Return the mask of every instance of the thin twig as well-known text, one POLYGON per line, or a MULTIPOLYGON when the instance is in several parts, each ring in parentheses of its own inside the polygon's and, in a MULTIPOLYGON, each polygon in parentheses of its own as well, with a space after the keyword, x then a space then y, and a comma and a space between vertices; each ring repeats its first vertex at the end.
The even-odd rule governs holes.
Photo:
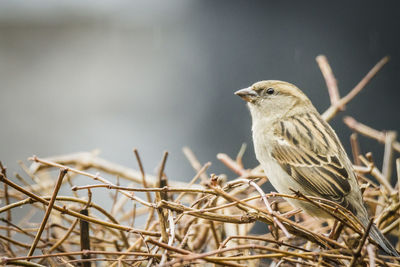
POLYGON ((57 195, 62 183, 63 179, 65 175, 68 171, 68 169, 64 168, 60 170, 58 179, 54 188, 52 196, 49 202, 47 207, 46 212, 34 240, 30 249, 28 253, 28 256, 32 256, 39 241, 46 224, 54 205, 57 195))
POLYGON ((244 142, 241 146, 239 151, 236 157, 236 163, 243 168, 243 164, 242 159, 247 147, 247 144, 245 143, 244 142))
POLYGON ((355 165, 361 165, 361 164, 359 157, 360 153, 361 155, 358 139, 358 137, 356 133, 352 133, 350 136, 350 141, 352 150, 353 160, 355 165))
POLYGON ((227 154, 222 153, 218 153, 217 155, 217 159, 224 163, 229 168, 240 176, 245 176, 249 173, 247 171, 243 169, 243 166, 242 166, 235 161, 230 158, 227 154))
POLYGON ((385 145, 384 156, 383 160, 382 173, 386 180, 390 183, 393 165, 393 144, 395 141, 397 137, 397 133, 394 131, 388 131, 387 133, 386 131, 385 145))
MULTIPOLYGON (((68 168, 69 171, 72 172, 86 176, 99 181, 105 184, 109 185, 114 186, 111 182, 106 179, 98 174, 93 175, 93 174, 82 171, 75 168, 67 167, 57 163, 42 159, 39 158, 35 156, 30 159, 30 160, 51 166, 61 168, 68 168)), ((151 207, 153 207, 153 205, 135 196, 132 196, 130 193, 123 190, 120 190, 120 192, 129 198, 130 198, 139 202, 144 205, 151 207)))
MULTIPOLYGON (((184 154, 194 169, 199 173, 202 167, 201 163, 200 163, 195 155, 192 150, 188 147, 183 147, 183 149, 182 149, 184 154)), ((208 177, 207 173, 205 172, 201 172, 200 175, 200 177, 203 182, 207 181, 208 177)))
MULTIPOLYGON (((133 149, 139 167, 142 179, 142 183, 144 188, 148 188, 149 187, 146 180, 146 177, 143 165, 138 151, 135 147, 134 150, 133 149)), ((147 200, 150 204, 152 201, 151 194, 148 192, 146 192, 147 200)))
MULTIPOLYGON (((172 246, 174 242, 175 238, 175 225, 172 212, 171 210, 168 210, 168 214, 169 230, 169 234, 168 246, 172 246)), ((168 250, 165 250, 161 259, 160 264, 161 266, 166 262, 167 258, 167 256, 168 250)))
POLYGON ((347 104, 360 92, 377 73, 389 60, 389 57, 386 56, 379 61, 366 75, 347 95, 339 100, 336 104, 337 105, 332 105, 322 114, 322 118, 327 121, 331 119, 347 104))
POLYGON ((361 161, 365 166, 369 168, 369 173, 376 178, 381 185, 391 194, 395 193, 394 192, 394 190, 390 183, 388 182, 379 170, 375 165, 374 163, 366 159, 364 156, 360 155, 359 157, 361 161))
POLYGON ((367 251, 369 259, 369 267, 374 267, 376 266, 375 259, 376 258, 375 253, 375 249, 373 245, 369 244, 367 246, 367 251))
POLYGON ((6 264, 10 261, 21 260, 28 260, 45 258, 56 257, 70 256, 81 255, 89 253, 93 255, 124 255, 139 256, 154 257, 161 258, 162 254, 151 254, 143 252, 127 252, 107 251, 74 251, 70 252, 65 252, 49 254, 41 255, 24 256, 11 258, 5 257, 1 258, 0 264, 6 264))
MULTIPOLYGON (((60 246, 70 235, 73 231, 77 224, 79 220, 77 219, 75 219, 73 223, 72 223, 70 227, 63 237, 56 242, 53 246, 46 251, 46 253, 50 253, 60 246)), ((42 259, 38 262, 41 263, 45 259, 42 259)))
MULTIPOLYGON (((168 243, 167 224, 167 220, 165 219, 165 215, 163 209, 159 204, 157 208, 156 208, 159 219, 160 228, 161 232, 162 240, 164 243, 168 243)), ((159 170, 158 175, 158 185, 161 186, 163 185, 163 179, 165 164, 168 156, 168 152, 164 152, 164 153, 159 170)), ((161 192, 156 192, 156 202, 160 204, 160 201, 167 201, 167 195, 166 193, 162 194, 159 193, 161 192)))
MULTIPOLYGON (((6 184, 4 184, 4 194, 5 202, 6 206, 10 204, 8 189, 8 185, 6 184)), ((0 162, 0 173, 5 177, 7 177, 6 169, 3 165, 1 161, 0 162)), ((8 210, 7 213, 7 221, 11 222, 12 218, 11 210, 8 210)), ((11 238, 11 233, 10 229, 7 229, 6 233, 8 238, 11 238)), ((12 251, 10 244, 10 242, 8 242, 7 245, 9 250, 12 251)))
POLYGON ((89 189, 94 188, 101 188, 114 189, 127 191, 138 192, 162 192, 179 193, 177 192, 187 193, 198 194, 196 193, 210 194, 214 194, 216 193, 211 190, 205 189, 179 188, 175 188, 166 186, 159 188, 140 188, 128 187, 112 185, 104 184, 95 184, 97 185, 75 186, 70 189, 73 191, 89 189))
MULTIPOLYGON (((330 98, 331 104, 333 106, 337 105, 340 99, 339 91, 337 86, 337 82, 331 68, 327 59, 325 55, 320 55, 316 57, 316 60, 323 75, 327 86, 330 98)), ((340 108, 342 111, 345 107, 344 105, 340 108)))
MULTIPOLYGON (((111 223, 101 220, 89 216, 85 216, 77 212, 75 212, 64 207, 61 207, 54 204, 53 208, 61 212, 72 216, 78 218, 97 224, 103 225, 112 228, 130 232, 137 233, 141 233, 144 235, 156 236, 160 236, 160 233, 136 229, 118 224, 114 223, 111 223)), ((0 175, 0 181, 6 183, 12 187, 23 193, 36 201, 37 201, 46 205, 49 205, 49 202, 43 198, 36 195, 28 191, 7 179, 0 175)), ((73 199, 72 197, 68 199, 73 199)), ((10 204, 10 206, 14 204, 10 204)))
POLYGON ((397 184, 398 198, 400 201, 400 158, 397 158, 396 161, 396 166, 397 180, 397 184))
POLYGON ((354 267, 356 264, 358 259, 361 255, 361 251, 369 235, 369 232, 373 224, 373 219, 371 219, 367 227, 364 232, 364 233, 356 250, 354 253, 354 254, 349 266, 352 267, 354 267))
POLYGON ((257 184, 250 180, 247 180, 247 181, 243 179, 243 182, 248 182, 249 184, 250 185, 254 187, 260 195, 267 209, 273 218, 274 221, 279 228, 280 228, 287 238, 290 238, 291 236, 289 232, 288 232, 286 228, 278 219, 275 215, 275 213, 272 209, 268 201, 265 196, 265 194, 263 191, 257 184))
MULTIPOLYGON (((188 184, 188 187, 191 187, 197 180, 202 174, 204 174, 207 169, 211 166, 211 162, 206 162, 208 163, 205 163, 188 184)), ((182 191, 175 200, 175 202, 179 202, 187 191, 182 191)), ((206 191, 202 191, 201 193, 203 193, 206 191)), ((201 192, 198 191, 199 194, 201 192)), ((210 191, 212 191, 211 189, 210 191)))
MULTIPOLYGON (((376 140, 381 143, 385 143, 386 139, 386 137, 385 133, 372 128, 355 120, 353 117, 347 116, 343 118, 343 120, 346 125, 351 129, 363 135, 376 140)), ((397 151, 398 152, 400 152, 400 142, 396 141, 394 142, 393 143, 393 149, 397 151)))
MULTIPOLYGON (((80 240, 81 250, 84 251, 90 251, 90 239, 89 228, 89 224, 88 222, 81 219, 80 222, 80 240)), ((83 254, 81 258, 84 260, 86 259, 90 259, 91 258, 89 253, 85 254, 83 254)), ((86 216, 89 214, 87 209, 84 209, 80 211, 80 213, 86 216)), ((91 266, 90 262, 88 262, 84 261, 82 264, 83 267, 89 267, 91 266)))

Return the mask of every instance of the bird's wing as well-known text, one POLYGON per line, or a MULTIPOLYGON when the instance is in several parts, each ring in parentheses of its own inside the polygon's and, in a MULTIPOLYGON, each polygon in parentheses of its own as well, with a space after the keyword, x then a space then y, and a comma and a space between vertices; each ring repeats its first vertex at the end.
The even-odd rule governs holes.
POLYGON ((312 113, 304 113, 278 122, 274 128, 274 143, 271 155, 289 175, 304 187, 307 193, 320 197, 331 200, 351 210, 352 208, 345 198, 351 191, 351 187, 349 180, 353 174, 351 168, 351 164, 331 127, 316 114, 312 113))

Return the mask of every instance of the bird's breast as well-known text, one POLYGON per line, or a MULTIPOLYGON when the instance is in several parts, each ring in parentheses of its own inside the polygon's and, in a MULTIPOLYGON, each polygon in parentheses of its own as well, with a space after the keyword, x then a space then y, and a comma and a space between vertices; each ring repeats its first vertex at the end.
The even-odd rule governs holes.
POLYGON ((290 194, 294 193, 290 189, 297 190, 301 189, 301 185, 298 184, 280 165, 271 155, 272 149, 275 144, 276 146, 276 141, 274 138, 272 124, 270 128, 268 125, 254 125, 253 130, 253 140, 256 157, 259 162, 263 168, 266 175, 273 186, 279 193, 290 194))

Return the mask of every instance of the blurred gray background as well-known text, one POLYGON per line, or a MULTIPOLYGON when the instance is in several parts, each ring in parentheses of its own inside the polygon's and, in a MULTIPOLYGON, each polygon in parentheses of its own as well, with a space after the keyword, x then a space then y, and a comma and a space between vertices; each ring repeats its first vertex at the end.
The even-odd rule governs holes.
MULTIPOLYGON (((22 1, 2 1, 0 6, 0 158, 12 172, 18 170, 16 161, 35 154, 42 157, 74 152, 101 149, 101 157, 128 166, 137 168, 131 149, 137 146, 148 171, 153 172, 157 166, 164 150, 170 151, 166 172, 171 179, 188 180, 195 174, 180 150, 184 146, 190 146, 202 162, 213 161, 210 172, 231 174, 214 157, 219 151, 235 156, 242 142, 249 144, 244 160, 246 167, 254 167, 256 163, 251 142, 251 121, 245 103, 232 93, 261 79, 280 79, 295 83, 310 97, 319 111, 323 112, 330 104, 324 80, 315 61, 317 54, 327 55, 339 84, 341 94, 346 95, 382 56, 391 55, 391 61, 351 104, 331 122, 349 152, 349 131, 341 121, 344 114, 350 115, 375 128, 400 130, 399 121, 400 70, 399 1, 387 1, 178 1, 22 1)), ((361 138, 362 152, 373 151, 378 162, 382 159, 383 145, 361 138)))

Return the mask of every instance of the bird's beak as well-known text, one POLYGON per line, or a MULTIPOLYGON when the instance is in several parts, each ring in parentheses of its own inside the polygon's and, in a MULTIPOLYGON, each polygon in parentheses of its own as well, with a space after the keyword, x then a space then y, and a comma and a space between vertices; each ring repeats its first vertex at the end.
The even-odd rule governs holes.
POLYGON ((247 87, 249 88, 246 88, 236 91, 234 94, 239 96, 244 100, 247 102, 252 102, 258 95, 251 87, 247 87))

